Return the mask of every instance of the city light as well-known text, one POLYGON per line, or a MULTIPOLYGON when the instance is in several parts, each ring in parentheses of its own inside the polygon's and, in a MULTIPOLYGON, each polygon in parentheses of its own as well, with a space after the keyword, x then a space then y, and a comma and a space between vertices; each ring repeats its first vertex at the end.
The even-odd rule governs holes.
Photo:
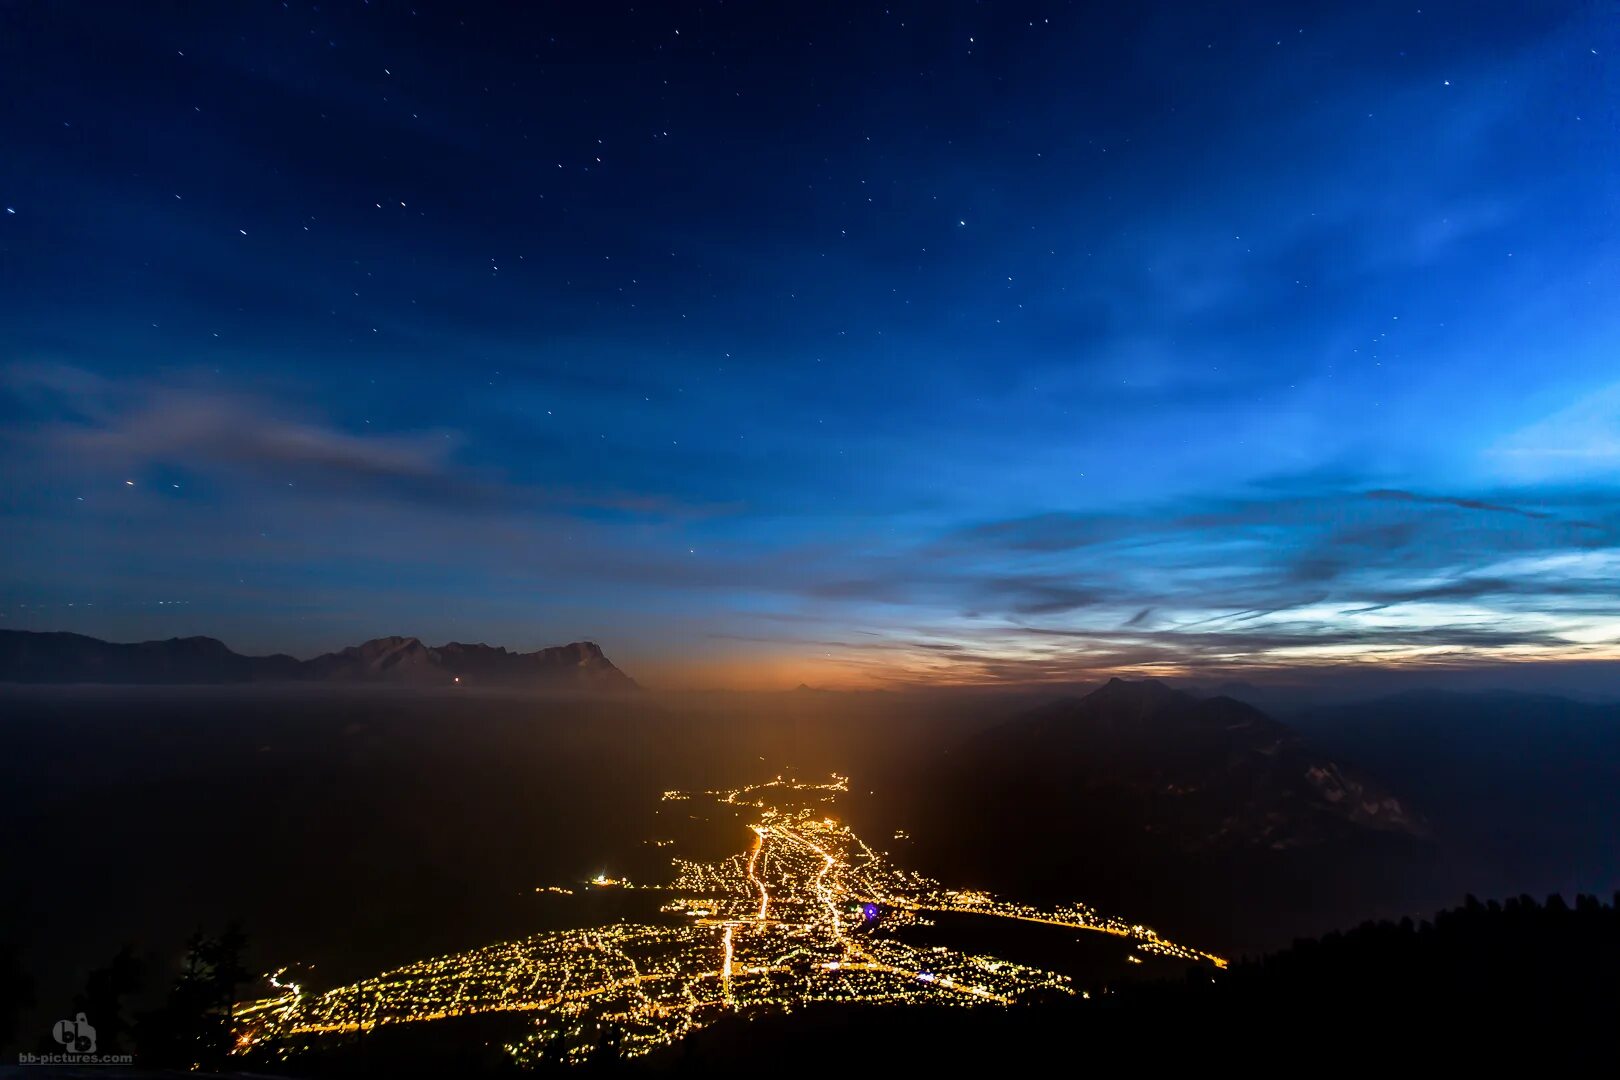
MULTIPOLYGON (((753 1016, 819 1002, 918 1004, 1011 1005, 1037 992, 1076 993, 1068 976, 986 955, 904 942, 897 931, 939 912, 1021 921, 1129 938, 1133 953, 1153 954, 1225 966, 1221 958, 1167 941, 1145 926, 1103 916, 1081 903, 1048 909, 998 899, 989 893, 951 889, 926 876, 895 866, 827 812, 848 783, 836 774, 826 784, 782 780, 700 796, 722 806, 753 811, 749 848, 717 863, 672 859, 673 881, 663 886, 638 885, 600 873, 588 884, 667 891, 667 925, 622 922, 595 928, 558 931, 415 963, 325 993, 310 993, 276 973, 269 981, 279 995, 238 1005, 239 1050, 262 1049, 282 1058, 334 1034, 490 1012, 533 1013, 534 1030, 506 1048, 519 1063, 531 1063, 560 1046, 570 1060, 585 1060, 611 1032, 622 1056, 638 1056, 669 1045, 727 1012, 753 1016)), ((664 800, 694 798, 682 792, 664 792, 664 800)))

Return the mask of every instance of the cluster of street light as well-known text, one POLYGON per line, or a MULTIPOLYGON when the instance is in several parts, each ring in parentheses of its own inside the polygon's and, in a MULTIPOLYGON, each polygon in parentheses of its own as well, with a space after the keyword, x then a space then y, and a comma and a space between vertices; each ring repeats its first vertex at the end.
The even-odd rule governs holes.
MULTIPOLYGON (((411 964, 318 994, 278 981, 277 995, 238 1005, 239 1047, 284 1057, 334 1034, 490 1012, 532 1013, 534 1029, 506 1047, 520 1063, 545 1059, 584 1060, 606 1040, 623 1056, 641 1055, 671 1044, 724 1014, 782 1012, 816 1002, 1011 1004, 1042 993, 1073 994, 1069 977, 996 957, 907 942, 904 927, 929 925, 931 913, 951 913, 1028 922, 1126 937, 1133 951, 1225 966, 1222 959, 1163 939, 1146 927, 1106 917, 1079 903, 1049 910, 1005 901, 986 893, 951 889, 930 878, 895 866, 831 814, 848 781, 836 775, 823 784, 785 779, 703 795, 728 807, 753 811, 749 848, 717 863, 672 859, 675 874, 663 906, 666 924, 623 922, 597 928, 558 931, 411 964)), ((592 886, 629 885, 601 874, 592 886)), ((692 798, 687 793, 665 792, 665 800, 692 798)))

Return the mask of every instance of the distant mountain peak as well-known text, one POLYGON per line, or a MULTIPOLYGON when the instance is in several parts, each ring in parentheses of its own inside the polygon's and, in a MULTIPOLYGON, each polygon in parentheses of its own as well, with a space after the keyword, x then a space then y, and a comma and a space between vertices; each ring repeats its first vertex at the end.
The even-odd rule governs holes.
POLYGON ((1101 687, 1093 691, 1086 697, 1095 697, 1100 695, 1105 697, 1147 700, 1175 698, 1186 698, 1191 696, 1162 680, 1155 678, 1149 678, 1130 680, 1116 676, 1111 678, 1101 687))

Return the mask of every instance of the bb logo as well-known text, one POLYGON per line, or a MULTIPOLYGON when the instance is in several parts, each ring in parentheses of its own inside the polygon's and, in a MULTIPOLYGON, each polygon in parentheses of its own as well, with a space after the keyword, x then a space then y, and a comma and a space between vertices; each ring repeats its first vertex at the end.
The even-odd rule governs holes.
POLYGON ((53 1032, 54 1040, 64 1046, 69 1053, 80 1054, 90 1054, 96 1051, 96 1029, 88 1023, 85 1013, 79 1012, 74 1020, 62 1020, 56 1023, 53 1032))

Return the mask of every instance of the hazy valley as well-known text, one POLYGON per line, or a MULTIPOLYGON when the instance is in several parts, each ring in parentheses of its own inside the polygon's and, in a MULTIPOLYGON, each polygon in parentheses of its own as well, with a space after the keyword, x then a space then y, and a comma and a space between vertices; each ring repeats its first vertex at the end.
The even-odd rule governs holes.
MULTIPOLYGON (((1232 698, 1199 696, 1160 682, 1114 680, 1084 695, 1021 702, 972 693, 524 694, 413 686, 12 687, 6 690, 7 861, 34 869, 5 900, 4 925, 29 928, 22 956, 43 978, 41 1006, 59 1011, 82 975, 126 943, 154 961, 194 929, 242 922, 255 971, 295 965, 311 986, 335 986, 397 965, 548 931, 661 916, 643 893, 589 887, 597 875, 652 885, 673 879, 669 856, 721 858, 748 835, 736 817, 674 812, 660 792, 724 790, 784 777, 850 776, 838 816, 900 863, 956 885, 1038 904, 1080 901, 1222 955, 1253 954, 1366 918, 1425 913, 1473 894, 1603 891, 1616 871, 1620 781, 1613 710, 1546 700, 1456 695, 1442 711, 1425 699, 1346 704, 1288 725, 1232 698), (1470 753, 1458 753, 1455 725, 1482 726, 1470 753), (1569 725, 1564 737, 1546 738, 1549 709, 1569 725), (1398 718, 1400 704, 1419 705, 1424 721, 1398 718)), ((1064 954, 1057 938, 984 938, 1030 962, 1064 954)), ((1084 982, 1106 971, 1080 953, 1059 965, 1084 982)))

